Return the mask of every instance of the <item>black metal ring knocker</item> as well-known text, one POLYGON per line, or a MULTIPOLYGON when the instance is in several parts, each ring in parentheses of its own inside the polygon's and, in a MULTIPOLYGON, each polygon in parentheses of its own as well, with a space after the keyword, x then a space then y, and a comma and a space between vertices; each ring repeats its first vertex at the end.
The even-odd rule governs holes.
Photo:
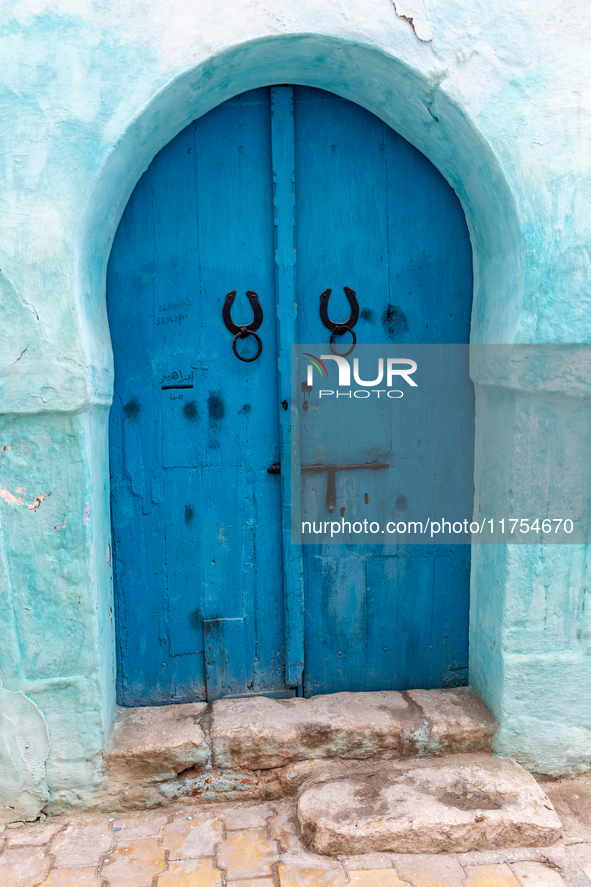
POLYGON ((239 326, 232 321, 231 314, 231 309, 236 296, 236 290, 232 290, 226 296, 223 308, 223 319, 225 324, 229 331, 235 334, 232 344, 232 348, 235 355, 238 359, 244 362, 252 362, 258 359, 262 351, 262 342, 256 331, 260 327, 263 320, 263 312, 256 292, 249 290, 246 294, 253 310, 254 316, 253 321, 249 324, 239 326), (236 343, 239 338, 243 339, 249 336, 253 336, 256 340, 258 345, 257 353, 252 357, 244 357, 237 352, 236 343))
POLYGON ((353 328, 357 323, 359 316, 359 306, 356 297, 356 293, 350 288, 345 285, 344 290, 351 308, 351 312, 348 320, 342 323, 336 323, 331 321, 328 316, 328 303, 332 290, 327 288, 320 296, 320 316, 323 323, 331 332, 330 345, 332 352, 337 355, 345 357, 352 353, 357 343, 356 335, 353 328), (346 332, 350 332, 353 338, 352 344, 349 350, 342 354, 338 353, 334 345, 335 336, 341 336, 346 332))

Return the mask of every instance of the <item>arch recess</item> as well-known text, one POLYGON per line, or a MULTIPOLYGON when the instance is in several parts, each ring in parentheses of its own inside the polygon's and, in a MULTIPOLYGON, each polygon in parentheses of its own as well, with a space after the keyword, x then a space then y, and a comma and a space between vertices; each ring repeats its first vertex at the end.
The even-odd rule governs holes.
POLYGON ((115 146, 94 181, 81 225, 77 259, 77 294, 90 374, 88 385, 89 402, 110 403, 113 382, 112 359, 104 296, 106 269, 113 239, 121 216, 136 183, 160 149, 193 120, 240 92, 275 83, 296 83, 321 88, 358 103, 383 120, 426 155, 452 185, 462 203, 470 231, 474 261, 474 291, 471 342, 510 343, 515 339, 523 291, 524 247, 519 218, 511 190, 494 153, 470 118, 440 87, 438 80, 431 80, 395 57, 368 45, 321 35, 302 35, 277 35, 245 43, 211 56, 205 63, 182 73, 159 90, 151 102, 141 110, 115 146))
MULTIPOLYGON (((76 259, 76 300, 88 366, 87 405, 110 405, 113 391, 113 363, 105 300, 106 269, 117 226, 135 185, 156 154, 190 122, 237 94, 269 84, 296 83, 326 90, 360 105, 384 121, 423 153, 445 177, 461 200, 470 232, 474 266, 474 287, 471 332, 472 343, 513 343, 517 337, 523 296, 525 256, 524 238, 517 205, 503 168, 473 119, 440 88, 440 78, 430 78, 387 52, 366 44, 314 34, 273 36, 250 41, 211 56, 207 61, 176 76, 159 90, 119 138, 94 180, 81 221, 76 259)), ((492 647, 480 639, 475 623, 489 584, 487 553, 480 553, 472 565, 471 592, 472 621, 470 679, 496 716, 503 722, 502 672, 490 683, 492 647)), ((101 412, 102 441, 94 453, 104 504, 96 538, 109 538, 108 476, 107 410, 101 412)), ((486 470, 486 451, 479 443, 479 433, 486 425, 485 411, 477 409, 475 469, 476 497, 486 470)), ((95 562, 98 587, 112 588, 110 570, 97 555, 95 562)), ((102 688, 104 706, 110 708, 109 700, 114 700, 114 674, 109 673, 102 688)), ((494 606, 494 613, 488 609, 487 624, 502 625, 502 606, 494 606)), ((508 550, 495 552, 504 564, 508 550)))

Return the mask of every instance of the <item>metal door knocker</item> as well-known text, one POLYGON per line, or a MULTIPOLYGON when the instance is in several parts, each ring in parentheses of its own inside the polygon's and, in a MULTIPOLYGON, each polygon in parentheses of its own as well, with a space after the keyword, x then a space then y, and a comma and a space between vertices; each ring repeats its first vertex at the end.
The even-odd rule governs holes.
POLYGON ((246 293, 254 313, 254 317, 252 322, 248 324, 239 326, 234 323, 231 317, 231 309, 236 296, 236 290, 232 290, 226 296, 223 308, 223 319, 226 326, 230 332, 235 334, 232 344, 232 348, 235 355, 239 360, 246 362, 251 362, 257 360, 262 351, 262 342, 256 331, 260 327, 263 320, 263 312, 259 302, 257 293, 249 290, 246 293), (252 357, 245 357, 239 354, 236 344, 238 338, 243 339, 253 335, 258 344, 258 349, 256 354, 252 357))
POLYGON ((320 295, 320 316, 323 323, 331 332, 330 345, 331 349, 334 354, 339 354, 334 346, 334 340, 335 336, 340 336, 349 331, 354 339, 349 350, 339 356, 345 357, 352 353, 357 342, 356 335, 353 328, 357 323, 359 316, 359 306, 357 301, 355 292, 350 288, 345 285, 344 290, 351 307, 351 312, 348 320, 342 323, 335 323, 330 320, 328 316, 328 303, 331 293, 331 289, 327 289, 320 295))

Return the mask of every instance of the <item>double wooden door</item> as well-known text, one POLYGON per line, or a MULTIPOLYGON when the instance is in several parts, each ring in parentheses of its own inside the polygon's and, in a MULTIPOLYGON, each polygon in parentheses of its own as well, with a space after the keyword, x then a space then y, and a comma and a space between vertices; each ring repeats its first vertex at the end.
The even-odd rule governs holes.
MULTIPOLYGON (((110 421, 111 494, 118 665, 118 700, 121 705, 158 704, 250 694, 274 695, 453 685, 466 682, 470 551, 467 546, 293 546, 289 538, 290 482, 266 469, 287 458, 289 439, 289 351, 291 343, 327 342, 318 309, 320 292, 331 286, 331 316, 349 316, 343 285, 356 290, 362 312, 355 332, 361 342, 468 342, 472 286, 471 251, 464 216, 454 192, 427 159, 379 119, 353 103, 314 88, 283 86, 258 89, 235 97, 190 125, 159 153, 137 185, 119 225, 108 268, 107 301, 115 363, 115 392, 110 421), (231 314, 238 325, 252 321, 247 291, 257 292, 264 317, 258 333, 264 347, 257 360, 255 338, 237 339, 238 360, 222 315, 227 292, 237 291, 231 314)), ((470 475, 471 443, 465 453, 470 475)))

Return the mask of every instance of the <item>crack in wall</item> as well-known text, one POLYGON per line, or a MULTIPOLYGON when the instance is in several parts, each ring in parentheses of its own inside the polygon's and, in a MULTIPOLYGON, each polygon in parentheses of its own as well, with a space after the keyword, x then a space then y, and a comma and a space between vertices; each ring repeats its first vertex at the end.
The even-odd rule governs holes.
POLYGON ((396 14, 400 19, 408 24, 417 38, 423 42, 431 42, 433 39, 433 30, 431 25, 428 11, 424 0, 392 0, 396 14))
POLYGON ((34 701, 20 691, 13 692, 0 687, 0 736, 3 741, 0 745, 0 823, 18 820, 35 820, 50 797, 46 774, 46 769, 50 748, 49 731, 45 717, 34 701))

